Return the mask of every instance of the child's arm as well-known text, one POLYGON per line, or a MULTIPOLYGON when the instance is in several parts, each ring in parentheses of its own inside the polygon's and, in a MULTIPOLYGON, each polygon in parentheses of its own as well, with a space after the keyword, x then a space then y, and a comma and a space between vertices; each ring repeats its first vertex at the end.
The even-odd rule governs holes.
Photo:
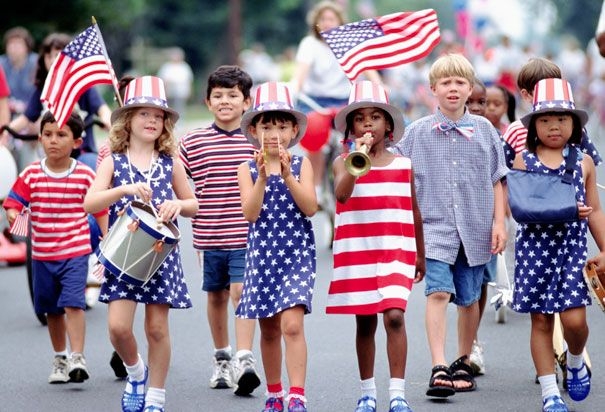
MULTIPOLYGON (((287 186, 294 201, 304 214, 309 217, 313 216, 318 211, 318 205, 314 185, 313 170, 309 160, 305 157, 302 157, 302 162, 299 180, 297 180, 291 173, 290 166, 290 160, 287 161, 287 167, 282 168, 282 176, 286 185, 287 186)), ((289 156, 289 154, 284 154, 284 156, 289 156)))
POLYGON ((84 200, 84 210, 89 213, 97 213, 107 208, 125 195, 135 195, 142 199, 142 202, 149 203, 152 191, 150 187, 143 183, 139 183, 120 186, 112 187, 112 180, 114 168, 112 156, 107 156, 100 164, 95 178, 84 200))
POLYGON ((493 255, 504 251, 507 239, 507 233, 505 223, 505 206, 504 202, 505 200, 504 189, 501 181, 499 179, 493 187, 494 191, 494 211, 491 248, 493 255))
POLYGON ((257 151, 254 155, 258 170, 257 180, 253 182, 249 166, 247 162, 240 164, 238 171, 238 181, 241 199, 243 215, 248 222, 255 222, 259 217, 262 205, 267 177, 266 174, 262 153, 257 151))
POLYGON ((421 213, 417 201, 415 191, 414 175, 412 170, 410 183, 411 187, 412 208, 414 220, 414 225, 416 248, 416 272, 414 280, 415 283, 421 282, 425 275, 426 270, 425 246, 424 242, 423 225, 421 213))
POLYGON ((178 158, 174 156, 173 163, 172 185, 176 198, 164 201, 158 208, 158 217, 165 222, 175 220, 179 215, 185 217, 195 217, 198 210, 198 202, 189 184, 185 170, 182 164, 178 158))
POLYGON ((346 170, 343 156, 338 156, 333 162, 332 169, 333 167, 335 197, 338 202, 345 203, 350 197, 353 191, 355 185, 356 177, 352 175, 346 170))
POLYGON ((596 184, 596 168, 591 157, 585 154, 582 163, 585 189, 586 195, 585 200, 588 207, 593 208, 588 218, 588 226, 592 236, 600 252, 598 255, 588 259, 587 263, 592 263, 596 265, 597 274, 605 272, 605 214, 601 208, 597 185, 596 184))

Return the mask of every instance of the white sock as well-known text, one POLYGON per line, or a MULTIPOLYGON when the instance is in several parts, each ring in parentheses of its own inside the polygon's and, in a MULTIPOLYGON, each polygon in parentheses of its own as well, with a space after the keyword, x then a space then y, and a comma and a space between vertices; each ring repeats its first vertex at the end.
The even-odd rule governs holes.
POLYGON ((223 348, 215 348, 214 351, 215 356, 217 352, 222 351, 223 351, 229 354, 229 356, 232 356, 232 347, 229 345, 223 348))
POLYGON ((165 403, 165 389, 161 388, 156 388, 150 387, 147 391, 145 398, 145 406, 151 405, 159 407, 163 407, 165 403))
POLYGON ((578 369, 582 368, 582 369, 578 372, 578 376, 579 378, 583 378, 587 373, 587 369, 582 367, 583 365, 584 360, 583 353, 582 353, 578 355, 573 355, 568 349, 567 354, 567 368, 570 369, 578 369))
POLYGON ((55 356, 62 356, 67 358, 69 357, 69 353, 66 348, 65 350, 59 352, 55 352, 55 356))
POLYGON ((124 364, 130 378, 134 381, 141 381, 144 379, 145 371, 145 366, 140 354, 139 353, 137 362, 133 365, 128 365, 124 364))
POLYGON ((405 379, 397 378, 390 378, 389 388, 389 392, 390 400, 392 400, 397 397, 401 397, 401 398, 405 399, 405 379))
POLYGON ((243 357, 247 355, 252 355, 252 351, 243 349, 245 350, 238 350, 236 353, 236 357, 237 359, 241 359, 243 357))
POLYGON ((369 396, 375 399, 376 399, 377 395, 376 385, 374 376, 371 378, 363 380, 360 381, 361 391, 361 395, 362 397, 367 396, 369 396))
POLYGON ((556 380, 556 374, 548 374, 550 375, 539 376, 538 379, 539 380, 542 392, 542 398, 543 400, 550 396, 556 395, 560 396, 560 392, 556 380))

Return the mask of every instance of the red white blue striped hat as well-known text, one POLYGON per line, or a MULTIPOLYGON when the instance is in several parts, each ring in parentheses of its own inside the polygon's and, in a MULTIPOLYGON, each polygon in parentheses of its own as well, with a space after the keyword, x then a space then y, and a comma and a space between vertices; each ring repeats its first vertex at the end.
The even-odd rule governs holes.
POLYGON ((526 128, 528 128, 533 117, 538 114, 542 114, 551 112, 555 113, 567 112, 575 114, 580 120, 582 127, 588 122, 588 115, 586 111, 580 109, 576 109, 571 86, 566 80, 557 78, 541 79, 534 87, 533 100, 533 111, 520 119, 526 128))
POLYGON ((294 147, 301 139, 305 133, 307 125, 307 118, 305 114, 295 109, 292 103, 290 91, 286 84, 272 81, 264 83, 258 86, 255 93, 253 107, 243 115, 241 122, 241 128, 242 132, 253 145, 260 149, 260 142, 250 134, 249 127, 254 117, 260 113, 272 111, 286 112, 291 114, 296 118, 298 126, 298 132, 294 139, 292 139, 288 147, 294 147))
POLYGON ((403 114, 397 107, 390 104, 387 93, 383 86, 368 80, 363 80, 353 84, 350 94, 348 105, 338 112, 335 118, 335 127, 340 131, 345 132, 347 126, 346 121, 348 115, 357 109, 374 107, 379 108, 387 112, 391 117, 393 121, 393 144, 397 142, 403 137, 404 129, 404 125, 403 114))
POLYGON ((154 76, 143 76, 134 79, 126 86, 124 94, 124 105, 113 111, 111 118, 112 123, 128 109, 144 107, 163 109, 175 124, 180 115, 174 110, 168 107, 164 84, 161 78, 154 76))

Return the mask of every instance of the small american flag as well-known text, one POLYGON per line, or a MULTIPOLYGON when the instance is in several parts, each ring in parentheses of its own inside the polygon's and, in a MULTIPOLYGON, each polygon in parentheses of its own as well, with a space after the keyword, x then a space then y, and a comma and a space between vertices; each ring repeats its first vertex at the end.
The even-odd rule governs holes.
POLYGON ((25 237, 29 234, 29 208, 24 208, 17 216, 14 221, 10 229, 10 233, 16 236, 25 237))
POLYGON ((348 78, 353 81, 361 72, 371 69, 377 70, 392 67, 417 60, 427 56, 440 41, 439 27, 436 13, 432 8, 419 11, 395 13, 373 19, 367 19, 357 22, 346 24, 321 33, 323 38, 332 50, 348 78))
POLYGON ((79 97, 89 88, 99 84, 112 84, 117 88, 117 80, 112 66, 107 56, 102 38, 97 25, 93 24, 67 45, 50 67, 41 96, 41 101, 47 104, 49 109, 57 121, 59 127, 63 126, 70 115, 79 97))

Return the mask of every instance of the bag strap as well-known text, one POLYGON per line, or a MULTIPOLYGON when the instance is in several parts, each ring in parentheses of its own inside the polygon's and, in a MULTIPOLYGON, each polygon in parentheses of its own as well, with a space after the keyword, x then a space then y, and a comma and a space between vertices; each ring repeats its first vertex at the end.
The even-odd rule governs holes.
POLYGON ((566 158, 565 167, 565 173, 563 176, 562 181, 568 184, 573 184, 573 178, 574 168, 576 164, 577 160, 577 150, 574 146, 570 145, 568 147, 568 154, 566 158))

